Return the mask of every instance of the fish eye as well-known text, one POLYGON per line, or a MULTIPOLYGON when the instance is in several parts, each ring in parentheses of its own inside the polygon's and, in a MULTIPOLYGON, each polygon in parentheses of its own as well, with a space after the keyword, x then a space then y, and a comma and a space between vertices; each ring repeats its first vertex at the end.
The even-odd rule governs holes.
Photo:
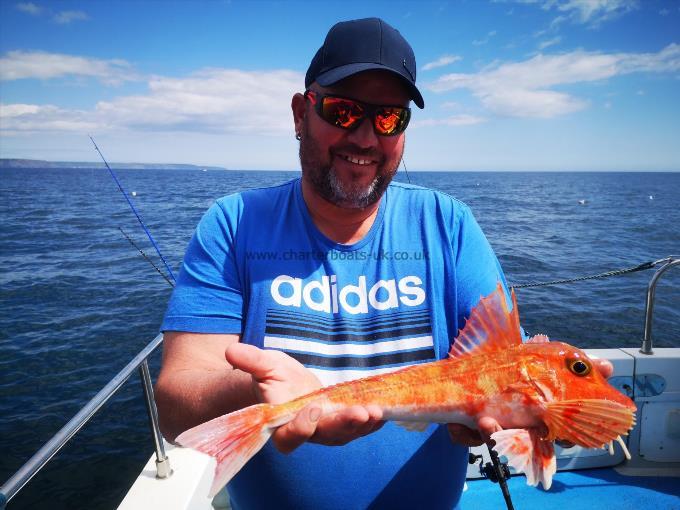
POLYGON ((591 364, 590 364, 583 360, 579 359, 568 360, 568 367, 572 373, 578 376, 585 376, 590 373, 592 368, 591 364))

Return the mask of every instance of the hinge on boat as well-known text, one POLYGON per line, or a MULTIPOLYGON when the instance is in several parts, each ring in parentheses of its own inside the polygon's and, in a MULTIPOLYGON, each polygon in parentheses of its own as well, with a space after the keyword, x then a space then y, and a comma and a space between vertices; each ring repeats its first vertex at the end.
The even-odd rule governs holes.
POLYGON ((639 374, 633 380, 633 376, 615 376, 608 379, 609 383, 618 390, 630 398, 637 397, 651 397, 659 395, 665 391, 666 385, 666 380, 661 376, 657 374, 639 374))
POLYGON ((666 386, 666 382, 665 378, 657 374, 640 374, 635 377, 635 397, 650 397, 659 395, 664 392, 666 386))
POLYGON ((615 376, 609 378, 608 381, 611 385, 623 394, 629 397, 629 398, 633 398, 633 376, 615 376))

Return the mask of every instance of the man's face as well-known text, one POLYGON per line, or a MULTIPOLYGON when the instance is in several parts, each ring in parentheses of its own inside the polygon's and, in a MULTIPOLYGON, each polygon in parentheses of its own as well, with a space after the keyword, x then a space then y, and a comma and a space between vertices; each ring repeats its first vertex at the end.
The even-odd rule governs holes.
MULTIPOLYGON (((357 128, 349 131, 331 125, 318 116, 311 102, 307 101, 302 127, 299 152, 303 177, 318 195, 337 206, 345 208, 364 208, 378 201, 396 172, 403 153, 404 133, 394 136, 380 136, 375 133, 372 120, 367 116, 357 128)), ((408 105, 409 96, 398 77, 384 71, 366 71, 352 76, 328 88, 322 87, 315 83, 310 88, 320 94, 334 94, 377 105, 408 105)))

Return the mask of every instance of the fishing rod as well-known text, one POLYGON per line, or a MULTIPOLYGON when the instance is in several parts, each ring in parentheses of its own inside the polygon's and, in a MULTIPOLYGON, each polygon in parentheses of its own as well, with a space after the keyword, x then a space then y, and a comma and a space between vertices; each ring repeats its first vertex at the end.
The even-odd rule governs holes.
POLYGON ((173 288, 175 285, 167 276, 148 256, 121 227, 117 227, 123 235, 129 242, 142 256, 165 280, 173 288))
POLYGON ((487 443, 487 447, 491 460, 484 465, 483 455, 476 455, 470 451, 468 458, 469 464, 474 464, 479 460, 479 470, 481 475, 494 483, 498 483, 500 487, 506 506, 507 510, 515 510, 512 501, 507 481, 511 475, 510 470, 507 463, 501 462, 497 453, 487 443))
MULTIPOLYGON (((123 188, 118 178, 111 168, 91 135, 88 135, 95 148, 118 187, 119 191, 122 193, 141 226, 152 244, 165 267, 172 280, 176 283, 176 279, 173 273, 162 254, 159 248, 128 195, 128 194, 123 188)), ((148 258, 142 251, 142 255, 148 260, 148 258)), ((132 242, 129 237, 128 240, 132 242)))
POLYGON ((406 166, 405 163, 405 161, 402 154, 401 162, 406 174, 409 184, 411 184, 411 180, 406 166))

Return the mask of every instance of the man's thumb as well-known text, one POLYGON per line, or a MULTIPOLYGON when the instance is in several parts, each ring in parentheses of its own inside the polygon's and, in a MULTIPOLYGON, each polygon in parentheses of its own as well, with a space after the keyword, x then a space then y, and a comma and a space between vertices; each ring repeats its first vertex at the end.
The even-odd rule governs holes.
POLYGON ((272 368, 268 358, 265 354, 263 350, 251 345, 240 343, 231 344, 225 351, 225 358, 233 367, 249 373, 257 379, 263 379, 271 372, 272 368))

